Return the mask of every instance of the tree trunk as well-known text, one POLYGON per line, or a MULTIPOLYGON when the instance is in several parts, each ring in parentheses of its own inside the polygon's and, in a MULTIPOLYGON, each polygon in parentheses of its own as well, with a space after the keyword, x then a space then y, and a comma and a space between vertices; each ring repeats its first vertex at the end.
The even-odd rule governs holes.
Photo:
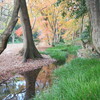
POLYGON ((27 72, 24 73, 24 75, 26 83, 26 89, 25 100, 29 100, 31 98, 35 96, 35 85, 36 79, 41 69, 40 67, 39 69, 37 69, 27 72))
MULTIPOLYGON (((82 35, 84 24, 84 15, 82 15, 82 19, 81 28, 81 33, 82 35)), ((83 48, 86 49, 86 44, 82 38, 81 39, 83 48)))
POLYGON ((1 36, 0 34, 0 54, 4 51, 7 45, 8 40, 13 30, 13 29, 15 26, 18 20, 18 13, 20 5, 19 7, 19 1, 17 0, 15 0, 14 4, 14 8, 12 16, 10 21, 7 27, 3 33, 2 34, 1 36))
POLYGON ((14 45, 15 41, 15 33, 13 33, 12 36, 12 42, 14 45))
POLYGON ((23 29, 24 43, 24 61, 27 61, 27 59, 32 58, 30 59, 37 58, 42 58, 42 57, 36 48, 32 37, 32 31, 29 18, 27 9, 26 2, 25 0, 20 0, 20 9, 21 7, 20 11, 20 15, 23 29))
POLYGON ((92 28, 93 29, 92 34, 92 38, 93 44, 95 47, 95 48, 100 55, 100 0, 86 0, 87 2, 87 6, 89 9, 91 17, 90 15, 91 20, 90 18, 91 22, 92 28))

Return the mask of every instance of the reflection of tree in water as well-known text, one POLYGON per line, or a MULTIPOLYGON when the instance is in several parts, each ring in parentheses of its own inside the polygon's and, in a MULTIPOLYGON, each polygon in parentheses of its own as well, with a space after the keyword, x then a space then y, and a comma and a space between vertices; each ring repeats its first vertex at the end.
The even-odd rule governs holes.
MULTIPOLYGON (((20 75, 16 75, 18 76, 13 77, 11 80, 6 82, 0 86, 0 93, 2 93, 5 95, 1 96, 0 95, 0 100, 2 100, 2 98, 4 98, 3 100, 10 100, 8 99, 13 100, 23 100, 24 96, 25 98, 26 89, 25 87, 26 85, 24 77, 20 75)), ((35 83, 35 93, 38 94, 42 91, 50 86, 52 82, 51 79, 51 75, 52 71, 57 67, 53 64, 48 65, 50 66, 44 66, 40 72, 35 83)))
MULTIPOLYGON (((9 100, 10 99, 11 100, 11 99, 16 97, 17 99, 15 99, 15 100, 21 100, 20 98, 23 98, 23 96, 25 95, 25 81, 24 81, 22 76, 16 76, 10 80, 11 80, 4 83, 1 85, 1 88, 0 91, 3 95, 0 96, 0 98, 2 100, 2 98, 4 98, 3 100, 9 100), (19 78, 19 79, 18 79, 19 78), (5 98, 4 97, 5 97, 5 98), (19 98, 19 99, 18 99, 19 98)), ((14 100, 14 99, 13 99, 14 100)))

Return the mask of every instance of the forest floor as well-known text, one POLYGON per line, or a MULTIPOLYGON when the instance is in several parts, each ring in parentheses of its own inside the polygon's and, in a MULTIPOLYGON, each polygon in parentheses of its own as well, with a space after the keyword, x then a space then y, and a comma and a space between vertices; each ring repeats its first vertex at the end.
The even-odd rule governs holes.
MULTIPOLYGON (((8 72, 9 70, 9 65, 10 67, 12 62, 12 67, 10 68, 14 68, 14 64, 18 65, 18 64, 17 60, 18 62, 20 58, 21 61, 22 57, 21 58, 18 56, 16 56, 19 52, 23 46, 23 44, 8 44, 7 48, 5 50, 0 56, 0 74, 1 74, 0 77, 3 73, 4 75, 3 77, 2 75, 3 79, 4 79, 4 76, 6 78, 7 75, 7 78, 11 76, 5 72, 8 72), (7 70, 8 68, 8 71, 5 71, 5 68, 7 70), (7 66, 5 67, 1 67, 2 66, 7 66)), ((37 79, 39 81, 45 85, 47 81, 48 82, 51 83, 51 76, 50 78, 52 71, 57 67, 53 64, 49 64, 51 65, 46 66, 48 65, 43 66, 41 71, 37 79)), ((39 51, 43 51, 50 47, 51 46, 46 46, 46 44, 44 48, 42 43, 42 47, 41 45, 38 45, 37 47, 39 51)), ((26 64, 24 65, 28 66, 28 64, 26 64)), ((13 72, 14 74, 16 73, 14 72, 13 72)), ((2 78, 0 78, 1 80, 2 78)), ((48 64, 48 61, 47 62, 48 64)))

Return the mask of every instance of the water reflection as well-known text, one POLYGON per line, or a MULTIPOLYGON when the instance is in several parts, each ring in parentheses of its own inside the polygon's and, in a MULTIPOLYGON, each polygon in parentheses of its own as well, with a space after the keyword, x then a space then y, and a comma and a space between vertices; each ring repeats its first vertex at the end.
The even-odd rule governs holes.
POLYGON ((14 77, 9 81, 7 81, 7 82, 2 84, 0 87, 0 100, 24 100, 22 99, 25 95, 25 81, 23 77, 19 75, 18 75, 14 77))
MULTIPOLYGON (((20 75, 16 75, 16 76, 11 79, 12 80, 5 82, 7 83, 3 83, 0 87, 0 100, 24 100, 25 94, 26 89, 25 88, 26 83, 25 82, 24 77, 23 77, 20 75)), ((38 94, 42 91, 44 90, 42 89, 48 88, 46 87, 50 86, 51 82, 51 75, 52 71, 57 67, 53 64, 52 64, 48 66, 44 66, 38 76, 37 80, 35 84, 36 92, 35 90, 36 94, 38 94)))

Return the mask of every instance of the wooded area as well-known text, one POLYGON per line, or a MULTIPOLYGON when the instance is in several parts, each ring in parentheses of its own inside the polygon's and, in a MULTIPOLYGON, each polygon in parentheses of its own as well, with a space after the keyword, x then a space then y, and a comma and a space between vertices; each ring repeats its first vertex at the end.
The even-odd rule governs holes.
MULTIPOLYGON (((29 100, 30 98, 34 98, 34 100, 84 100, 99 100, 100 96, 100 90, 98 90, 100 86, 100 77, 99 79, 100 64, 100 18, 99 20, 100 14, 100 0, 12 0, 0 0, 0 60, 0 82, 1 90, 5 83, 6 86, 13 76, 19 74, 23 76, 26 83, 25 86, 25 91, 23 99, 17 99, 20 97, 14 95, 13 99, 20 100, 29 100), (46 88, 47 93, 43 92, 42 94, 39 89, 39 96, 36 92, 36 84, 39 76, 41 81, 42 77, 45 73, 45 80, 48 80, 48 75, 53 78, 54 78, 52 84, 50 87, 51 89, 46 88), (49 68, 44 71, 45 67, 51 64, 55 64, 55 67, 49 68), (57 79, 57 84, 55 83, 57 79), (52 72, 54 73, 52 76, 52 72), (72 86, 71 88, 70 83, 72 86)), ((1 100, 8 95, 3 96, 0 89, 0 98, 1 100)), ((50 82, 46 81, 42 87, 45 88, 46 82, 51 83, 51 79, 49 77, 50 82)), ((40 89, 40 82, 39 80, 38 85, 40 89)), ((11 92, 7 94, 14 94, 11 92)), ((5 91, 11 91, 10 89, 5 91)))

